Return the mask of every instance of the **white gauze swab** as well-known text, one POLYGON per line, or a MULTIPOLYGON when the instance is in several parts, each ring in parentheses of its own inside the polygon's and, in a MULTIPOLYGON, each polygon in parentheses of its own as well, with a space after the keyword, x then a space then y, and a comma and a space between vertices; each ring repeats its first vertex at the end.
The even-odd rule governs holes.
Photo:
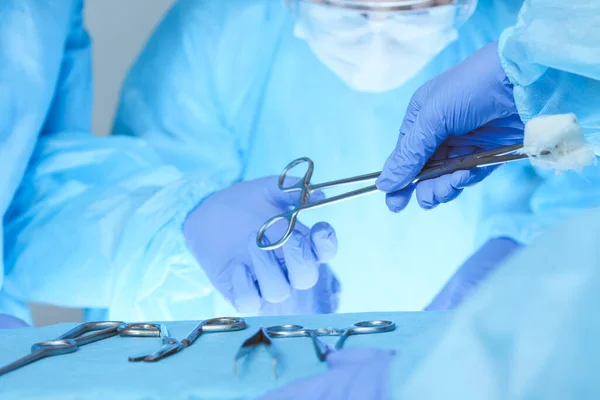
POLYGON ((560 114, 562 115, 543 116, 535 118, 528 122, 525 127, 524 146, 521 152, 527 154, 533 165, 556 170, 557 172, 569 170, 581 171, 584 167, 595 163, 596 157, 592 147, 583 136, 581 128, 574 114, 560 114))

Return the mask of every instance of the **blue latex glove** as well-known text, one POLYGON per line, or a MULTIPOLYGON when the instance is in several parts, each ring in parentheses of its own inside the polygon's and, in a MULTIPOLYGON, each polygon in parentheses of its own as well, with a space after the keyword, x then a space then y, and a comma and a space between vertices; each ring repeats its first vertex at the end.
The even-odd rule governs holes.
MULTIPOLYGON (((263 251, 256 246, 257 231, 269 218, 287 211, 296 204, 300 193, 284 193, 277 187, 277 177, 269 177, 252 181, 238 183, 209 197, 188 216, 184 226, 184 234, 189 247, 215 287, 243 314, 261 314, 265 315, 284 314, 327 313, 334 312, 338 304, 339 283, 325 264, 335 256, 337 249, 337 239, 333 227, 323 222, 316 224, 310 229, 298 222, 292 236, 285 245, 275 251, 263 251)), ((273 242, 277 239, 268 235, 283 234, 282 226, 276 225, 266 234, 269 241, 273 242)), ((323 197, 321 192, 313 193, 313 201, 323 197)))
POLYGON ((320 375, 295 382, 284 387, 277 389, 262 396, 258 400, 303 400, 307 399, 316 400, 381 400, 390 398, 389 387, 389 371, 394 352, 390 350, 368 349, 353 348, 334 352, 327 357, 328 371, 320 375))
POLYGON ((28 325, 23 321, 17 318, 7 314, 0 314, 0 329, 12 329, 16 328, 27 327, 28 325))
MULTIPOLYGON (((430 158, 440 159, 473 153, 481 149, 489 149, 522 142, 524 127, 516 109, 511 85, 501 66, 496 42, 486 46, 461 63, 428 82, 416 91, 410 102, 402 125, 396 147, 385 163, 382 173, 377 181, 377 187, 387 193, 386 202, 391 211, 398 212, 406 207, 415 188, 411 183, 430 158)), ((467 171, 459 171, 438 178, 420 182, 416 186, 416 194, 419 205, 426 210, 456 198, 464 188, 479 182, 491 173, 495 167, 486 167, 467 171)))
POLYGON ((508 238, 498 238, 490 240, 485 244, 461 266, 431 303, 426 308, 426 310, 446 310, 455 308, 470 295, 479 284, 489 277, 489 275, 511 255, 523 246, 508 238))

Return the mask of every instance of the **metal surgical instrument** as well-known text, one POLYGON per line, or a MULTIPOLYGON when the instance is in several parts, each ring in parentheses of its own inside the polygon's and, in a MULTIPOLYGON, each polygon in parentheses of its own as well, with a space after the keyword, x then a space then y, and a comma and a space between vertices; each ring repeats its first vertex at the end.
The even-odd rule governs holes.
POLYGON ((143 359, 143 361, 150 362, 158 361, 182 350, 192 345, 197 338, 203 333, 226 332, 237 331, 246 329, 247 325, 244 319, 232 317, 220 317, 201 321, 186 337, 180 341, 179 340, 170 338, 173 341, 169 343, 164 343, 160 350, 154 353, 146 355, 143 359))
POLYGON ((395 330, 395 323, 387 320, 369 320, 355 323, 352 327, 341 329, 331 328, 309 329, 299 325, 280 325, 272 326, 266 329, 267 333, 273 338, 294 337, 311 337, 317 356, 320 361, 324 361, 331 352, 342 349, 347 338, 351 335, 381 333, 395 330), (334 348, 326 344, 319 338, 321 336, 340 336, 335 344, 334 348))
POLYGON ((81 346, 118 335, 118 328, 125 323, 116 321, 109 321, 105 322, 90 322, 79 325, 53 340, 32 344, 31 353, 12 363, 0 368, 0 375, 2 375, 44 358, 53 356, 66 354, 75 352, 81 346))
POLYGON ((240 347, 234 358, 234 377, 238 379, 238 361, 250 353, 254 349, 262 344, 266 348, 270 355, 272 360, 272 379, 277 380, 277 355, 273 347, 272 341, 268 333, 264 328, 260 328, 255 334, 244 341, 240 347))
MULTIPOLYGON (((162 324, 150 323, 131 323, 127 324, 124 324, 118 328, 119 335, 123 337, 161 337, 162 345, 158 351, 165 349, 174 344, 179 343, 178 340, 171 337, 166 326, 162 324)), ((133 362, 143 361, 148 357, 156 353, 154 352, 128 357, 128 361, 133 362)))
MULTIPOLYGON (((314 169, 314 163, 310 158, 304 157, 295 160, 287 165, 279 177, 278 187, 284 192, 300 192, 300 198, 298 206, 289 211, 268 220, 259 230, 256 239, 258 247, 264 250, 273 250, 284 245, 293 233, 298 217, 302 212, 373 193, 378 190, 375 184, 310 203, 310 196, 315 191, 374 180, 378 178, 381 172, 377 172, 328 182, 317 184, 310 183, 314 169), (280 221, 287 221, 287 229, 280 239, 272 243, 265 237, 267 230, 280 221), (290 171, 301 164, 308 164, 305 174, 298 182, 286 186, 286 180, 290 171)), ((467 170, 478 167, 490 166, 520 160, 528 157, 528 155, 516 152, 524 146, 522 144, 501 147, 493 150, 442 160, 433 160, 427 163, 419 175, 414 179, 413 183, 424 180, 430 179, 461 170, 467 170)))

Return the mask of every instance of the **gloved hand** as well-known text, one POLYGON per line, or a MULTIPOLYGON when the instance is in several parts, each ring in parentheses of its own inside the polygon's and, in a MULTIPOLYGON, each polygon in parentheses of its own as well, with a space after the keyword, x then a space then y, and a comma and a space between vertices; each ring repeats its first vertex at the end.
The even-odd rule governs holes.
POLYGON ((327 357, 328 371, 320 375, 297 381, 263 395, 259 400, 303 400, 307 399, 316 400, 381 400, 390 398, 389 387, 389 370, 394 354, 392 350, 366 349, 355 348, 342 350, 332 353, 327 357))
POLYGON ((468 259, 456 272, 440 292, 426 308, 426 310, 446 310, 455 308, 471 294, 475 288, 487 278, 505 260, 522 246, 511 239, 507 238, 498 238, 490 240, 468 259))
MULTIPOLYGON (((213 284, 235 307, 241 314, 305 314, 334 312, 338 304, 339 283, 325 264, 333 258, 337 250, 337 239, 334 230, 329 224, 322 222, 316 224, 310 229, 298 222, 292 236, 284 246, 273 251, 263 251, 256 246, 257 231, 269 218, 287 211, 298 202, 299 193, 284 193, 277 187, 277 177, 269 177, 252 181, 238 183, 209 197, 189 215, 184 225, 184 234, 189 247, 213 284)), ((276 223, 266 235, 270 242, 277 240, 272 235, 284 233, 276 223)), ((323 197, 322 193, 313 193, 313 201, 323 197)))
POLYGON ((27 327, 28 325, 23 321, 17 318, 7 314, 0 314, 0 329, 12 329, 16 328, 27 327))
MULTIPOLYGON (((443 73, 419 88, 410 101, 400 132, 396 147, 387 160, 376 184, 379 189, 387 193, 386 202, 390 211, 399 212, 406 207, 415 188, 411 183, 430 158, 443 159, 522 142, 524 127, 514 102, 512 87, 501 66, 495 42, 484 47, 463 62, 443 73)), ((491 173, 496 167, 486 167, 465 171, 460 171, 416 184, 416 194, 419 205, 426 210, 456 198, 464 188, 479 182, 491 173)))

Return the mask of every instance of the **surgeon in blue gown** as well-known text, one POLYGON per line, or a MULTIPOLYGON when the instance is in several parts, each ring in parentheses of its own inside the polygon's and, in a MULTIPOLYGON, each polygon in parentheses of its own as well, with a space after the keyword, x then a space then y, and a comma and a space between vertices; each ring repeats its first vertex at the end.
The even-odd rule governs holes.
MULTIPOLYGON (((185 155, 178 143, 121 137, 95 137, 89 132, 92 106, 90 40, 83 23, 83 1, 53 2, 25 0, 2 3, 0 17, 0 104, 4 111, 0 124, 0 159, 5 172, 0 179, 0 211, 3 217, 0 275, 0 328, 15 328, 32 321, 27 302, 86 308, 86 319, 120 318, 127 319, 192 319, 213 315, 210 283, 193 281, 199 266, 186 247, 182 225, 189 213, 209 194, 225 186, 221 181, 227 176, 205 171, 186 174, 181 166, 168 163, 162 155, 179 152, 181 160, 185 155), (201 307, 190 301, 199 298, 204 300, 201 307), (181 302, 188 307, 173 307, 181 302)), ((291 284, 283 287, 285 296, 266 290, 279 285, 267 285, 263 291, 265 296, 277 297, 276 307, 265 301, 258 305, 269 313, 325 313, 335 310, 339 285, 326 263, 336 252, 335 234, 329 224, 323 222, 294 236, 295 240, 284 246, 291 284), (304 257, 299 241, 311 249, 311 257, 304 257)), ((294 196, 283 196, 272 184, 272 190, 265 190, 255 197, 255 203, 277 202, 271 208, 263 207, 261 216, 246 197, 254 218, 265 218, 295 200, 294 196)), ((255 249, 258 258, 255 263, 258 284, 274 281, 268 273, 274 271, 283 274, 276 259, 260 257, 267 254, 255 249)), ((228 240, 233 248, 247 248, 245 244, 228 240)))
MULTIPOLYGON (((155 143, 178 143, 177 151, 164 159, 189 174, 199 172, 229 177, 221 181, 223 193, 240 180, 253 182, 258 178, 277 175, 290 160, 306 155, 315 162, 314 183, 379 170, 391 147, 411 95, 421 84, 462 60, 495 37, 514 20, 521 1, 483 1, 477 2, 427 2, 433 6, 416 9, 402 1, 395 1, 395 11, 372 10, 367 14, 345 6, 361 3, 340 1, 329 4, 307 1, 264 1, 181 1, 175 4, 157 28, 126 79, 113 134, 140 137, 155 143)), ((426 306, 453 271, 474 249, 475 213, 460 202, 426 213, 415 205, 395 218, 382 206, 379 194, 303 214, 301 220, 309 226, 318 221, 327 221, 336 231, 339 251, 330 263, 342 286, 339 311, 418 310, 426 306)), ((229 201, 226 194, 217 194, 221 208, 209 204, 211 197, 193 212, 186 223, 186 239, 203 269, 188 272, 180 285, 201 288, 208 284, 204 272, 226 298, 229 290, 213 270, 225 258, 217 254, 227 249, 228 223, 245 236, 257 230, 264 220, 243 224, 237 221, 239 201, 229 201)), ((160 276, 146 276, 143 291, 157 299, 160 291, 160 276)), ((167 308, 202 308, 202 299, 183 299, 167 308)), ((237 297, 252 300, 256 295, 237 290, 237 297)), ((142 314, 154 315, 157 307, 142 314)), ((224 303, 217 294, 213 301, 224 303)))

